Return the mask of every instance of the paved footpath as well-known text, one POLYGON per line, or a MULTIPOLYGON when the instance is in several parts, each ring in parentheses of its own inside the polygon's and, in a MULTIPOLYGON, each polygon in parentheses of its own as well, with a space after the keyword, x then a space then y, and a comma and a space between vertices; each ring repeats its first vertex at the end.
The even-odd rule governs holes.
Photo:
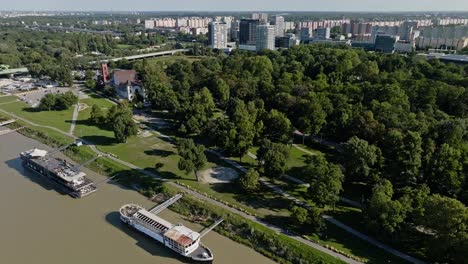
MULTIPOLYGON (((222 208, 230 212, 241 216, 255 222, 276 232, 282 234, 322 252, 339 259, 347 263, 356 264, 361 263, 357 261, 335 252, 325 247, 288 232, 278 227, 264 222, 256 217, 249 215, 234 208, 227 206, 224 204, 194 191, 163 178, 162 177, 132 164, 109 155, 100 151, 90 142, 83 141, 97 154, 104 156, 113 160, 132 169, 134 169, 144 174, 165 182, 170 185, 199 199, 222 208)), ((76 136, 53 127, 40 125, 18 116, 12 113, 0 109, 0 112, 2 112, 25 122, 33 126, 48 128, 75 139, 79 139, 76 136)))
MULTIPOLYGON (((334 225, 335 225, 363 240, 367 241, 369 243, 386 251, 389 253, 415 264, 425 264, 425 262, 401 252, 366 235, 350 227, 328 215, 322 215, 322 218, 334 225)), ((299 205, 310 210, 312 208, 304 202, 295 197, 290 195, 279 187, 269 181, 265 177, 260 177, 259 182, 263 184, 277 193, 299 205)), ((244 172, 248 170, 233 160, 228 159, 222 155, 219 151, 210 149, 210 152, 217 155, 221 159, 235 167, 244 172)), ((357 202, 351 201, 355 203, 357 202)))

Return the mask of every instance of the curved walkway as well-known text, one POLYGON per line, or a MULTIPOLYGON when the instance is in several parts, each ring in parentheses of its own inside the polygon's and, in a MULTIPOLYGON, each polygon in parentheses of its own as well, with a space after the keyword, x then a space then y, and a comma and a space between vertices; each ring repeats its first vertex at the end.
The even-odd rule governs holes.
MULTIPOLYGON (((276 232, 282 234, 322 252, 339 259, 347 263, 356 264, 361 263, 357 261, 335 252, 301 237, 291 234, 280 228, 269 224, 253 216, 247 214, 201 194, 177 184, 176 183, 165 179, 160 176, 127 162, 102 152, 97 149, 95 145, 90 142, 82 141, 86 143, 96 154, 104 156, 113 160, 132 169, 134 169, 144 174, 165 182, 171 186, 187 193, 199 199, 210 203, 217 206, 255 222, 276 232)), ((12 113, 0 109, 0 111, 25 122, 33 126, 48 128, 58 132, 64 135, 72 137, 76 140, 78 137, 53 127, 40 125, 18 116, 12 113)))

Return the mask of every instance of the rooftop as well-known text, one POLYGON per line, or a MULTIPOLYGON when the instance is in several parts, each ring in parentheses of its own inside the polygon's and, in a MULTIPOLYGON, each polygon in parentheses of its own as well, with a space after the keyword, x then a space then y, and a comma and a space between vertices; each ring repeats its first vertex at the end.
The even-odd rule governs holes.
POLYGON ((176 225, 174 226, 163 235, 171 239, 181 245, 187 246, 191 244, 195 241, 200 237, 200 234, 182 225, 176 225))
MULTIPOLYGON (((35 159, 32 159, 35 163, 44 168, 55 174, 67 182, 71 182, 79 180, 87 174, 77 169, 70 163, 64 160, 58 159, 54 157, 48 156, 34 156, 30 155, 35 159)), ((43 152, 37 153, 37 151, 31 154, 43 154, 43 152)))

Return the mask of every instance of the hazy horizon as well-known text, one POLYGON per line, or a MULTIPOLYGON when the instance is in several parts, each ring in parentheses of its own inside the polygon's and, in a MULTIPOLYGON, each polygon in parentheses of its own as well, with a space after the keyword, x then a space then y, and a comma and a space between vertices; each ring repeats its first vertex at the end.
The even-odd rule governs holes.
POLYGON ((357 0, 353 1, 335 0, 322 1, 304 0, 277 1, 271 0, 239 0, 235 1, 217 0, 181 0, 172 2, 156 0, 141 0, 136 3, 123 0, 104 0, 100 1, 90 0, 73 1, 47 0, 16 0, 2 3, 0 10, 5 11, 99 11, 107 12, 111 11, 120 12, 126 11, 131 12, 183 12, 250 12, 254 11, 287 12, 295 12, 299 11, 306 12, 464 12, 468 11, 468 1, 464 0, 448 0, 444 1, 428 0, 395 0, 391 1, 385 0, 357 0))

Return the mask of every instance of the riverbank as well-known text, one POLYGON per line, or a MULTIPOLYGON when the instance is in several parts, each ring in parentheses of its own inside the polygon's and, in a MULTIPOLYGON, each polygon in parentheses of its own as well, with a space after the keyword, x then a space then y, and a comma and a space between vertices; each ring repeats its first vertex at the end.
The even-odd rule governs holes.
MULTIPOLYGON (((282 235, 278 234, 274 231, 237 215, 234 215, 227 211, 213 206, 207 206, 207 203, 197 201, 197 205, 192 204, 189 211, 179 210, 191 215, 201 212, 208 214, 225 215, 232 217, 232 221, 225 221, 224 225, 220 227, 225 231, 225 235, 237 241, 252 247, 261 253, 281 263, 342 263, 341 261, 297 241, 282 235), (231 226, 241 227, 242 232, 236 233, 231 230, 226 228, 231 226), (260 238, 265 243, 259 247, 256 243, 260 238), (253 229, 254 234, 249 236, 246 232, 253 229)), ((98 172, 108 176, 114 176, 119 173, 117 181, 125 185, 132 187, 138 186, 143 189, 145 193, 168 190, 166 191, 173 192, 173 188, 166 186, 163 188, 161 182, 153 178, 143 174, 137 170, 130 169, 123 166, 110 159, 102 157, 87 165, 87 166, 98 172)), ((56 139, 55 133, 49 134, 29 128, 20 132, 26 135, 32 137, 49 144, 53 144, 64 145, 73 141, 72 137, 67 140, 62 137, 56 139)), ((65 153, 79 163, 95 155, 89 147, 72 148, 65 153)), ((20 122, 16 125, 29 126, 27 124, 20 122)))
MULTIPOLYGON (((87 263, 111 263, 120 264, 137 262, 143 264, 157 263, 172 264, 189 263, 176 254, 149 238, 127 227, 121 223, 117 212, 121 205, 131 202, 140 204, 147 208, 154 206, 152 202, 136 192, 119 184, 112 183, 100 184, 98 192, 82 199, 74 199, 66 195, 59 194, 50 183, 23 168, 17 154, 21 151, 36 147, 48 150, 52 149, 38 142, 15 133, 11 133, 0 138, 0 208, 4 214, 0 228, 0 246, 2 250, 1 262, 12 264, 36 263, 60 264, 65 262, 70 264, 87 263)), ((215 232, 211 232, 202 239, 204 244, 211 248, 216 255, 215 263, 238 263, 238 256, 243 256, 247 263, 273 264, 274 262, 251 249, 215 232)), ((165 209, 160 216, 174 223, 181 222, 197 231, 203 230, 203 226, 186 221, 181 215, 165 209)), ((108 178, 83 168, 90 178, 100 183, 108 178)), ((56 153, 59 157, 66 158, 63 154, 56 153)))

